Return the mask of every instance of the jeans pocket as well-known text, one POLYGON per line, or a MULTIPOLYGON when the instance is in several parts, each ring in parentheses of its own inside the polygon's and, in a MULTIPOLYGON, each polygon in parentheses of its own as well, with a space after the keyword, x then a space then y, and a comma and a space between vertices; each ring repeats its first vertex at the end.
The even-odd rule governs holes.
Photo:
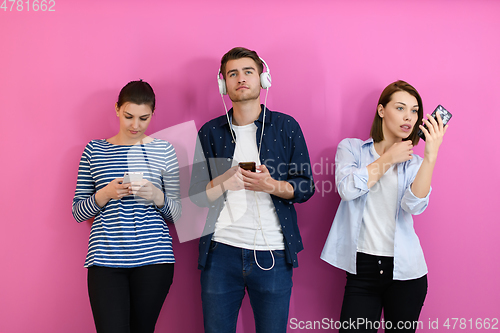
POLYGON ((273 253, 276 257, 283 258, 285 257, 285 251, 283 250, 272 250, 273 253))
POLYGON ((209 251, 210 253, 214 251, 217 247, 219 243, 214 241, 211 241, 210 248, 209 246, 209 251))

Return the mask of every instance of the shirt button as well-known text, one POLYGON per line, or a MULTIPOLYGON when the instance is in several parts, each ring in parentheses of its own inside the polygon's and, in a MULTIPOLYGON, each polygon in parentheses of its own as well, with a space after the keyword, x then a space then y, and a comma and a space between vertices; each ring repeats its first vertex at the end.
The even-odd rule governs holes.
POLYGON ((382 271, 381 269, 380 274, 383 274, 383 270, 382 271))
POLYGON ((231 161, 231 159, 229 158, 227 158, 227 161, 231 161))
POLYGON ((381 264, 382 264, 381 260, 379 260, 378 263, 381 264))

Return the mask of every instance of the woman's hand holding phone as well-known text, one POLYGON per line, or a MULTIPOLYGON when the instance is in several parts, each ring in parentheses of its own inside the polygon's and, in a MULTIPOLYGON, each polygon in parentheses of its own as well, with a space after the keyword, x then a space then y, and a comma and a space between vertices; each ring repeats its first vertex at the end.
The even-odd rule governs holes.
POLYGON ((443 122, 440 114, 437 112, 437 122, 431 115, 427 115, 428 119, 424 119, 424 124, 428 127, 426 128, 420 124, 420 128, 425 135, 426 141, 424 153, 424 159, 422 163, 411 187, 411 189, 414 195, 419 198, 423 198, 429 194, 434 167, 437 159, 438 151, 443 139, 443 137, 449 125, 443 126, 443 122))
POLYGON ((125 196, 129 195, 129 191, 130 183, 123 183, 123 178, 116 178, 109 183, 102 189, 96 192, 95 199, 98 206, 102 208, 112 199, 119 200, 125 196))
POLYGON ((161 207, 164 205, 164 193, 145 178, 140 181, 131 182, 129 189, 129 194, 132 194, 153 202, 154 202, 156 206, 161 207))
POLYGON ((444 126, 441 116, 438 111, 436 114, 437 121, 431 115, 427 114, 427 120, 424 117, 423 124, 419 126, 426 138, 425 143, 424 158, 428 159, 433 162, 436 160, 439 148, 442 142, 447 129, 448 125, 444 126), (423 126, 424 123, 427 126, 423 126))

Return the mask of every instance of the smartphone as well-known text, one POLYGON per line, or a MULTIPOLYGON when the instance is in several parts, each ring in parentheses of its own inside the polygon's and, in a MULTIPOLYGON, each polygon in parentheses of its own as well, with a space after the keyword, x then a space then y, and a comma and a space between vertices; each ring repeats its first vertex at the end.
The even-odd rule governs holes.
MULTIPOLYGON (((431 115, 437 122, 436 113, 437 112, 439 112, 443 122, 443 126, 447 124, 453 115, 448 111, 441 105, 438 105, 431 115)), ((422 130, 419 129, 418 134, 419 137, 425 141, 425 135, 422 130)), ((424 124, 424 127, 428 130, 427 125, 424 124)))
POLYGON ((123 178, 123 182, 124 184, 127 183, 141 181, 143 178, 143 173, 141 172, 125 172, 123 178))
POLYGON ((256 163, 254 162, 240 162, 239 165, 239 167, 245 170, 251 171, 252 172, 256 172, 256 163))

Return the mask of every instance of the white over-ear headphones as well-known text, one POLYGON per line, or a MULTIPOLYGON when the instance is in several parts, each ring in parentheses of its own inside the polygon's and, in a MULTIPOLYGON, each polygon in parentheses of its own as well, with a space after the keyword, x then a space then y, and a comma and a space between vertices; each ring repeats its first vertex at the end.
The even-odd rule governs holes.
MULTIPOLYGON (((259 56, 259 58, 265 66, 266 68, 266 72, 262 72, 260 75, 260 80, 261 86, 263 89, 267 89, 272 86, 271 85, 272 82, 270 73, 270 69, 266 62, 261 58, 259 56)), ((226 84, 224 78, 221 77, 221 69, 219 68, 217 79, 218 81, 219 91, 221 95, 226 95, 227 93, 226 84)))

